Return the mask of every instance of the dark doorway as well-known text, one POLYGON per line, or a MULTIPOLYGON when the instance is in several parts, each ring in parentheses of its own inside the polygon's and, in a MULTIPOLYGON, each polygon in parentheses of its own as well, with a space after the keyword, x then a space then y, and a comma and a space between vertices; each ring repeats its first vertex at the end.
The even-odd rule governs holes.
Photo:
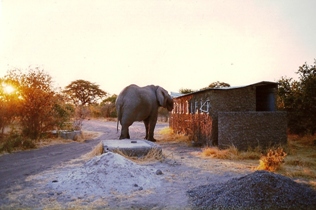
POLYGON ((260 86, 257 86, 256 89, 256 111, 276 111, 275 91, 276 89, 275 85, 264 85, 260 86))

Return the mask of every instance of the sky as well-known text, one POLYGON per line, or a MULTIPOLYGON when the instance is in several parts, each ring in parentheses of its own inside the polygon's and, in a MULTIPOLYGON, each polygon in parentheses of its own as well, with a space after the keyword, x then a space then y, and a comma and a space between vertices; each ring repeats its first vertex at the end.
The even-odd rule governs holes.
POLYGON ((316 56, 316 26, 315 15, 316 1, 311 0, 171 0, 65 0, 0 0, 0 78, 6 75, 9 69, 18 69, 25 70, 31 67, 40 67, 54 79, 54 86, 63 88, 74 80, 83 79, 99 85, 101 89, 111 94, 119 94, 122 89, 130 84, 144 86, 153 84, 161 86, 168 91, 177 92, 182 88, 196 90, 206 87, 213 82, 219 81, 228 83, 232 86, 247 85, 262 81, 278 81, 283 76, 296 79, 298 67, 306 63, 312 65, 316 56))

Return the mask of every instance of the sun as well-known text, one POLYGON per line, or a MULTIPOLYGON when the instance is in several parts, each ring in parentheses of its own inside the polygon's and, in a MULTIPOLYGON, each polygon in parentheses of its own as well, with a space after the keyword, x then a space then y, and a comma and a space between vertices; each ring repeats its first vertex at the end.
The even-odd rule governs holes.
POLYGON ((6 84, 2 84, 3 89, 4 93, 8 94, 12 94, 15 90, 15 89, 12 85, 6 84))

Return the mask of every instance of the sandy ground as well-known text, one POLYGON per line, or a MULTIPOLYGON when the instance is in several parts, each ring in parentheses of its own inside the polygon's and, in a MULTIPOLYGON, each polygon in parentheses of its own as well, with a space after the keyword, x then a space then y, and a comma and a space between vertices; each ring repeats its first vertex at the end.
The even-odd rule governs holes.
MULTIPOLYGON (((140 163, 136 163, 114 153, 108 153, 91 158, 83 158, 85 154, 92 150, 102 140, 118 139, 119 135, 116 131, 116 122, 107 122, 95 120, 84 121, 83 130, 96 132, 100 132, 100 137, 81 143, 74 142, 70 144, 56 145, 36 150, 0 156, 0 209, 13 208, 54 208, 58 209, 71 208, 132 209, 192 209, 186 192, 195 187, 208 184, 215 184, 227 181, 233 178, 242 176, 253 172, 253 168, 259 163, 255 161, 243 162, 205 158, 200 157, 201 148, 188 147, 185 143, 167 142, 159 142, 159 130, 169 125, 160 122, 156 127, 155 134, 159 144, 163 149, 164 159, 160 161, 155 161, 140 163)), ((142 123, 135 123, 130 129, 131 138, 141 140, 144 136, 144 127, 142 123)))

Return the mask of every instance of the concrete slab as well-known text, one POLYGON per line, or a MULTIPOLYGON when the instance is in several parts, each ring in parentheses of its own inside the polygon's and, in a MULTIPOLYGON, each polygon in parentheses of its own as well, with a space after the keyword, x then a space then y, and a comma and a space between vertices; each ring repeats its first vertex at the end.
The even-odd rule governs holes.
POLYGON ((155 149, 156 151, 157 152, 162 153, 162 148, 158 145, 150 141, 144 140, 136 140, 124 139, 122 140, 102 140, 104 151, 105 152, 107 151, 116 152, 120 151, 129 156, 134 156, 139 157, 147 155, 150 150, 155 149))
POLYGON ((77 140, 80 135, 82 135, 82 132, 80 130, 70 131, 65 130, 61 130, 60 132, 59 130, 59 134, 61 138, 68 139, 77 140))

